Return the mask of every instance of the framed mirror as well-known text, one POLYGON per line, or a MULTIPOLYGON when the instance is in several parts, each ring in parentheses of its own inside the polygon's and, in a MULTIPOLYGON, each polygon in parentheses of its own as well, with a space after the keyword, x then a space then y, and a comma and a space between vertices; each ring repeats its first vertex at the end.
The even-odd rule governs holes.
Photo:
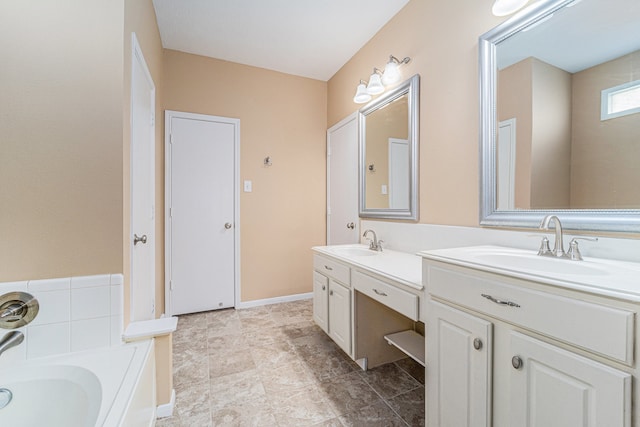
POLYGON ((418 220, 418 181, 419 75, 415 75, 396 88, 382 95, 362 108, 359 113, 359 216, 366 218, 380 218, 414 220, 418 220))
POLYGON ((480 225, 508 227, 537 227, 544 215, 554 214, 559 216, 565 228, 577 230, 640 232, 640 24, 640 3, 636 0, 540 0, 479 38, 480 77, 481 143, 480 225))

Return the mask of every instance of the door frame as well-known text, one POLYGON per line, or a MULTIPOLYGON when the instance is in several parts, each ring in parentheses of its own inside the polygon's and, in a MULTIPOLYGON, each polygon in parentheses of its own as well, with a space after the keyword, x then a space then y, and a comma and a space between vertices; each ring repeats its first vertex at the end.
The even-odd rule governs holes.
POLYGON ((131 48, 132 54, 130 92, 130 145, 129 149, 130 153, 129 170, 130 175, 129 192, 130 203, 129 210, 129 235, 130 243, 129 248, 130 252, 129 261, 130 275, 129 279, 130 286, 129 295, 131 300, 129 312, 131 320, 135 318, 134 313, 135 304, 134 301, 134 245, 132 236, 134 231, 133 229, 134 219, 133 204, 134 190, 134 165, 133 156, 134 152, 133 139, 134 133, 133 110, 133 101, 135 92, 133 89, 134 82, 133 77, 134 69, 137 63, 144 75, 151 88, 150 92, 151 116, 150 120, 153 126, 150 137, 150 148, 152 159, 150 170, 151 177, 149 190, 151 194, 153 227, 151 229, 150 247, 152 263, 151 279, 153 284, 152 300, 153 308, 153 315, 156 316, 156 261, 155 210, 156 206, 155 201, 155 112, 156 105, 155 100, 156 88, 153 79, 149 70, 135 32, 131 32, 131 48))
MULTIPOLYGON (((331 137, 332 133, 343 127, 353 121, 356 121, 356 126, 358 126, 357 120, 359 111, 357 110, 327 129, 326 140, 326 211, 325 209, 326 217, 326 244, 330 244, 331 226, 330 222, 331 208, 330 201, 331 203, 331 188, 330 184, 331 176, 331 137)), ((360 219, 358 215, 355 225, 359 237, 360 225, 360 219)), ((358 146, 358 153, 360 149, 358 146)))
POLYGON ((171 119, 176 118, 220 122, 230 124, 234 126, 234 202, 234 225, 233 229, 234 251, 234 306, 239 308, 241 287, 240 272, 240 184, 240 119, 208 115, 193 113, 165 110, 165 135, 164 139, 165 157, 165 271, 165 313, 171 314, 171 242, 171 188, 170 184, 171 180, 171 119))

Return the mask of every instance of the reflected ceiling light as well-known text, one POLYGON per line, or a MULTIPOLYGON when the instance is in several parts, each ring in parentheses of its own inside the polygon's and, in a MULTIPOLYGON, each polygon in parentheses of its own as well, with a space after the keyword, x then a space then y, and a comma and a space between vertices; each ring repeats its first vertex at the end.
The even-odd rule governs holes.
POLYGON ((362 80, 361 79, 359 84, 358 84, 356 93, 353 99, 354 103, 365 103, 371 100, 371 96, 367 91, 366 83, 362 80))
POLYGON ((496 16, 505 16, 513 13, 522 8, 529 0, 495 0, 492 9, 492 13, 496 16))
POLYGON ((398 69, 399 65, 408 63, 411 59, 407 57, 400 61, 394 56, 390 54, 389 60, 385 67, 382 79, 382 83, 386 86, 387 85, 393 84, 399 81, 401 77, 400 73, 398 69))
POLYGON ((366 92, 371 95, 376 95, 384 92, 384 87, 382 83, 381 76, 382 72, 378 69, 374 68, 372 73, 369 79, 369 82, 366 88, 366 92))

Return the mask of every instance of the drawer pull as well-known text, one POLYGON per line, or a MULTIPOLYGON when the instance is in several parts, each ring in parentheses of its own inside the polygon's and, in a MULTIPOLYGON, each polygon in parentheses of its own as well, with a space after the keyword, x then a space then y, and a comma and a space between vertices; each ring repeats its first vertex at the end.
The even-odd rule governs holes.
POLYGON ((487 294, 481 294, 481 296, 497 304, 504 305, 511 307, 514 307, 519 308, 520 306, 519 304, 509 301, 508 301, 497 299, 487 294))
POLYGON ((378 291, 378 290, 374 288, 373 290, 377 295, 384 296, 386 297, 387 295, 386 293, 378 291))
POLYGON ((331 297, 332 296, 333 296, 334 293, 332 289, 329 293, 331 297))
POLYGON ((523 363, 522 359, 518 356, 514 356, 511 361, 512 363, 513 368, 517 370, 521 369, 523 365, 523 363))
POLYGON ((327 270, 331 271, 334 269, 326 265, 324 265, 324 268, 327 270))
POLYGON ((322 289, 323 291, 326 290, 326 285, 322 285, 322 289))

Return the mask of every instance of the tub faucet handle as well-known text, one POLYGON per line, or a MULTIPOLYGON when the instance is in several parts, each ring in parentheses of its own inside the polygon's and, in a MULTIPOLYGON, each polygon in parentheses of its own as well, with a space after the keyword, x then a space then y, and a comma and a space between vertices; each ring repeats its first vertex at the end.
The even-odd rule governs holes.
POLYGON ((20 344, 24 341, 24 336, 22 332, 18 331, 11 331, 6 333, 0 341, 0 355, 7 350, 20 344))

